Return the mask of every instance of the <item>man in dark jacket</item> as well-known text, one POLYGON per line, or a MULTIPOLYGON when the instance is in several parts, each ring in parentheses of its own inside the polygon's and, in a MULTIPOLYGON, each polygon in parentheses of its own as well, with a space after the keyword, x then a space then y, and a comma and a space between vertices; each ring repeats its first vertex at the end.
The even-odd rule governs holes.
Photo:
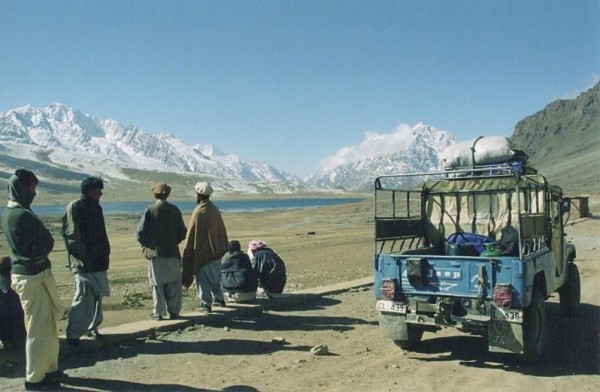
POLYGON ((152 288, 153 302, 153 312, 150 317, 155 320, 162 320, 168 311, 171 319, 178 319, 182 305, 182 277, 181 273, 182 263, 179 245, 186 236, 186 228, 180 210, 174 205, 166 201, 172 190, 166 183, 157 183, 150 188, 156 199, 155 203, 147 207, 140 221, 136 232, 138 241, 142 246, 143 253, 148 261, 148 278, 152 288))
POLYGON ((103 338, 97 329, 103 320, 102 297, 110 295, 107 273, 109 265, 110 246, 105 226, 102 208, 99 203, 103 187, 103 181, 97 177, 88 177, 82 181, 81 188, 82 197, 68 204, 64 215, 62 232, 68 254, 69 266, 71 270, 75 275, 75 292, 69 315, 69 319, 66 332, 68 344, 76 347, 80 342, 79 338, 86 333, 94 339, 103 338))
POLYGON ((241 303, 254 301, 256 297, 257 285, 257 278, 256 273, 252 267, 250 259, 248 255, 241 251, 241 246, 239 241, 233 240, 229 242, 229 250, 222 260, 221 271, 221 283, 225 297, 228 301, 241 303))
POLYGON ((38 180, 34 173, 20 168, 8 179, 9 200, 2 217, 2 224, 9 247, 12 253, 12 286, 19 296, 24 309, 27 333, 26 344, 26 373, 25 390, 51 389, 60 387, 60 379, 65 375, 58 367, 59 342, 58 335, 58 322, 65 312, 60 302, 48 255, 53 250, 54 240, 51 234, 41 221, 31 210, 30 206, 35 196, 38 180))

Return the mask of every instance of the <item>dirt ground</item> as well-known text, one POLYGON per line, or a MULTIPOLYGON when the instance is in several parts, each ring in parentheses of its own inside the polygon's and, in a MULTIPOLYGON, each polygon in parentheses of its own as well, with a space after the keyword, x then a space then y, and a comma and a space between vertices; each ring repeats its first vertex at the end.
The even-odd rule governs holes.
MULTIPOLYGON (((557 297, 550 299, 547 305, 551 338, 546 358, 537 365, 522 365, 514 356, 487 353, 486 340, 449 329, 424 335, 422 345, 414 352, 404 351, 379 336, 372 287, 324 297, 313 303, 240 317, 227 316, 217 311, 209 316, 209 321, 179 330, 135 339, 122 344, 89 351, 84 350, 61 361, 60 365, 69 376, 63 390, 105 391, 128 390, 161 391, 359 391, 435 390, 588 391, 600 390, 600 289, 598 250, 600 246, 600 220, 597 216, 568 226, 567 238, 577 246, 577 259, 582 281, 582 307, 574 319, 563 319, 558 312, 557 297), (310 349, 319 345, 327 345, 328 355, 313 355, 310 349)), ((272 243, 289 265, 290 291, 354 279, 371 274, 372 236, 368 204, 311 212, 288 212, 282 224, 279 216, 267 214, 253 215, 236 214, 225 218, 232 237, 246 242, 260 230, 262 238, 272 243)), ((131 224, 122 222, 120 226, 113 221, 110 236, 122 253, 111 269, 113 296, 106 304, 105 327, 147 317, 150 310, 149 293, 137 248, 126 244, 131 241, 131 224)), ((10 355, 2 353, 0 391, 23 390, 23 366, 10 362, 10 355)), ((56 275, 67 304, 70 297, 70 276, 62 271, 56 275)), ((197 305, 194 290, 186 293, 185 310, 191 312, 197 305)))

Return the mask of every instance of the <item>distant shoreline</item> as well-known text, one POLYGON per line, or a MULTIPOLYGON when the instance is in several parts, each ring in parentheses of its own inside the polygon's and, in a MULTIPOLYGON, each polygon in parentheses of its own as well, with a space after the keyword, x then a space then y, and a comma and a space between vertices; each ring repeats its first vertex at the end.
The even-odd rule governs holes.
MULTIPOLYGON (((345 204, 359 203, 365 200, 365 197, 297 197, 275 198, 277 197, 263 198, 227 199, 215 199, 214 203, 223 213, 254 212, 275 211, 324 207, 345 204)), ((125 202, 105 201, 100 202, 105 215, 138 215, 142 214, 146 207, 154 201, 149 200, 147 201, 129 201, 125 202)), ((44 217, 59 216, 63 214, 65 209, 65 205, 56 203, 58 204, 33 204, 31 208, 36 215, 44 217)), ((168 200, 179 207, 183 214, 190 214, 196 205, 196 200, 168 200)), ((4 210, 5 206, 0 206, 0 213, 4 210)))
MULTIPOLYGON (((243 193, 223 193, 216 191, 210 199, 217 200, 258 200, 281 199, 295 199, 300 198, 304 199, 321 198, 335 199, 338 198, 365 198, 371 196, 371 192, 360 192, 356 193, 350 192, 339 192, 331 193, 327 192, 293 193, 278 194, 270 193, 261 194, 243 193)), ((42 191, 38 195, 32 205, 49 205, 66 205, 71 201, 76 199, 81 195, 72 193, 62 194, 59 195, 42 191)), ((141 195, 136 192, 128 197, 121 195, 116 195, 107 189, 101 199, 101 203, 126 202, 139 202, 152 203, 154 199, 150 192, 141 194, 147 197, 138 197, 141 195)), ((168 200, 171 202, 183 202, 196 199, 193 194, 176 194, 172 193, 168 200)), ((5 206, 6 201, 3 201, 0 206, 5 206)))

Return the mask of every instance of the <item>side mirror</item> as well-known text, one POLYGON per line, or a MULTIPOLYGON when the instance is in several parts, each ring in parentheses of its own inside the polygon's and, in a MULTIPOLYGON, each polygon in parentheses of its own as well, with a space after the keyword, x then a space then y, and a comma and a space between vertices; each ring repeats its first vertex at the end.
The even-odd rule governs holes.
POLYGON ((571 208, 571 199, 567 197, 566 197, 562 199, 560 206, 560 210, 561 214, 568 213, 570 212, 571 208))

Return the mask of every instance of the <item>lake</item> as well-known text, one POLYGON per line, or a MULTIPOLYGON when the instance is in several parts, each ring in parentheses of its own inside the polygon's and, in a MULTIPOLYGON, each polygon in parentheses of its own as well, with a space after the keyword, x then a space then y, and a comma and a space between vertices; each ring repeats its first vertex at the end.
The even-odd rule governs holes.
MULTIPOLYGON (((275 210, 282 210, 297 209, 328 206, 361 202, 364 198, 352 197, 345 198, 298 198, 264 199, 224 200, 217 200, 212 202, 218 207, 221 212, 255 212, 275 210)), ((145 201, 143 202, 100 202, 105 214, 128 214, 141 215, 145 209, 151 202, 145 201)), ((39 216, 51 216, 62 215, 65 210, 65 205, 36 205, 35 202, 32 206, 32 211, 39 216)), ((172 204, 176 205, 184 214, 191 213, 196 205, 196 201, 173 201, 172 204)), ((0 209, 0 214, 4 209, 4 205, 0 209)))

